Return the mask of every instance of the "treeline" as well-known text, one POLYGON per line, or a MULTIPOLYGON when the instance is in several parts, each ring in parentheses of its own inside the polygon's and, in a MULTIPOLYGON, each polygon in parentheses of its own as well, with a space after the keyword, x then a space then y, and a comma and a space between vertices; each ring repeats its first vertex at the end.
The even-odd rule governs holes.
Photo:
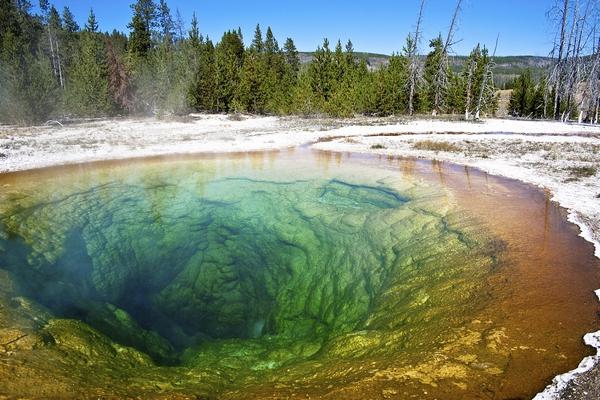
POLYGON ((533 80, 530 71, 526 71, 515 80, 509 104, 509 113, 514 116, 532 118, 546 118, 564 121, 575 120, 598 124, 600 115, 600 31, 598 27, 600 16, 600 5, 597 0, 557 0, 555 5, 548 14, 554 18, 556 25, 555 43, 551 54, 554 62, 552 66, 538 83, 533 80))
POLYGON ((512 90, 509 102, 509 113, 514 116, 518 117, 533 118, 546 118, 549 110, 548 96, 546 92, 547 84, 545 77, 536 83, 530 70, 527 70, 515 80, 512 85, 512 90))
POLYGON ((79 27, 68 7, 60 12, 46 0, 40 0, 40 14, 33 14, 31 3, 26 0, 0 0, 0 121, 11 123, 43 122, 50 119, 138 114, 166 115, 194 112, 245 112, 261 114, 326 114, 334 116, 411 114, 416 113, 457 113, 469 118, 479 118, 480 113, 492 114, 497 106, 492 72, 493 60, 487 49, 477 45, 466 61, 461 72, 452 72, 448 60, 453 32, 461 1, 457 5, 450 30, 445 39, 440 35, 429 42, 429 51, 424 60, 418 53, 423 4, 422 0, 416 31, 408 36, 402 52, 393 55, 387 65, 376 70, 371 69, 365 60, 355 56, 351 40, 343 45, 339 40, 333 47, 326 38, 309 65, 302 65, 292 38, 286 39, 281 47, 270 27, 263 33, 259 25, 247 45, 240 29, 225 32, 217 43, 202 35, 194 14, 189 30, 185 28, 178 10, 174 16, 166 1, 138 0, 131 6, 133 12, 128 35, 115 31, 108 33, 99 32, 97 19, 91 9, 86 25, 79 27))

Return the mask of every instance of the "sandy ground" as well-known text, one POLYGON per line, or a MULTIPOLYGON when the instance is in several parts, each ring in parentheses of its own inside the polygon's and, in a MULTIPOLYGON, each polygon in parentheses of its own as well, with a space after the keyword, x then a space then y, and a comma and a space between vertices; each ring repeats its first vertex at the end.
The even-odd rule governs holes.
MULTIPOLYGON (((207 115, 193 115, 177 120, 132 119, 91 121, 64 125, 21 128, 0 125, 0 172, 16 171, 62 164, 167 154, 185 154, 203 152, 231 152, 276 149, 309 144, 320 150, 371 153, 442 160, 472 166, 491 173, 531 183, 548 191, 557 202, 569 211, 569 219, 580 227, 582 236, 595 244, 596 256, 600 257, 600 127, 575 124, 506 120, 488 120, 481 123, 435 120, 405 120, 393 118, 359 118, 343 120, 320 118, 289 118, 207 115)), ((591 368, 600 362, 600 354, 582 361, 579 369, 556 378, 552 386, 537 396, 537 400, 559 398, 599 398, 600 368, 591 368)), ((600 349, 600 331, 586 336, 584 341, 600 349)))

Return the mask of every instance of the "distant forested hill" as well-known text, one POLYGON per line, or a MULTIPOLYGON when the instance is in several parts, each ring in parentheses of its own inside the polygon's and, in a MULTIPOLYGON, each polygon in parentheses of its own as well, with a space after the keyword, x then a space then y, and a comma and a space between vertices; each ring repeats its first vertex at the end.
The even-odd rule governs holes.
MULTIPOLYGON (((524 71, 529 68, 534 78, 539 79, 542 75, 551 65, 552 59, 548 57, 530 56, 499 56, 494 58, 495 65, 494 72, 495 84, 499 87, 504 87, 506 83, 510 82, 520 75, 524 71)), ((382 65, 387 65, 390 56, 382 54, 359 52, 355 52, 357 58, 366 58, 368 65, 373 69, 379 69, 382 65)), ((451 56, 450 61, 452 69, 457 72, 462 68, 468 56, 451 56)), ((300 52, 300 59, 303 64, 309 63, 313 58, 314 52, 300 52)))

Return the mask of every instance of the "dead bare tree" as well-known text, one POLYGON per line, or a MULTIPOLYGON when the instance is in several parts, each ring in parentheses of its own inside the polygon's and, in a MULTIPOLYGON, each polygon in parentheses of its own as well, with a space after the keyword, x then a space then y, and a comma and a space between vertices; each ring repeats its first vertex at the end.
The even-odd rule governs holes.
MULTIPOLYGON (((471 94, 472 90, 474 76, 477 68, 477 59, 474 57, 472 57, 467 67, 467 82, 466 89, 465 112, 465 120, 468 120, 470 116, 470 110, 471 106, 472 98, 471 94)), ((474 51, 479 53, 479 43, 474 51)))
POLYGON ((596 34, 598 19, 598 0, 565 0, 560 11, 560 24, 553 52, 554 56, 558 48, 558 58, 548 80, 548 91, 552 90, 554 97, 553 117, 558 120, 567 121, 576 113, 578 121, 583 121, 585 105, 587 103, 587 114, 586 119, 590 120, 591 108, 595 103, 596 97, 595 85, 597 72, 600 67, 596 65, 596 34))
POLYGON ((581 62, 584 66, 587 64, 585 75, 580 85, 586 88, 582 90, 580 102, 577 107, 580 109, 579 119, 582 123, 584 119, 589 122, 594 124, 598 123, 598 109, 600 106, 600 37, 597 37, 596 30, 595 24, 592 30, 592 46, 590 55, 588 56, 589 62, 581 62))
POLYGON ((51 35, 51 43, 53 39, 54 40, 54 44, 55 50, 54 54, 56 69, 57 70, 60 87, 64 89, 65 85, 62 68, 62 62, 60 54, 59 41, 57 37, 57 32, 54 30, 51 35))
POLYGON ((565 119, 569 119, 572 112, 578 111, 578 122, 583 122, 583 104, 590 95, 587 91, 586 81, 593 82, 593 69, 595 50, 595 33, 594 6, 595 2, 588 0, 585 5, 584 11, 577 22, 575 33, 574 58, 569 82, 568 91, 567 114, 565 119), (592 44, 591 51, 587 57, 586 52, 590 50, 590 43, 592 44), (576 109, 571 109, 574 103, 576 109), (590 18, 592 18, 592 23, 590 26, 590 18))
POLYGON ((65 88, 62 67, 62 62, 60 54, 58 34, 61 28, 60 23, 55 14, 56 10, 52 7, 52 13, 48 1, 40 1, 40 8, 44 15, 43 16, 46 23, 46 30, 49 43, 50 59, 54 76, 57 78, 61 88, 65 88))
POLYGON ((492 56, 486 63, 484 68, 484 72, 483 79, 481 85, 475 113, 475 120, 479 120, 484 98, 485 91, 487 87, 488 78, 491 79, 493 84, 493 78, 492 69, 494 65, 494 59, 496 54, 499 38, 499 34, 496 39, 494 50, 492 56))
POLYGON ((447 35, 441 54, 437 71, 434 81, 435 89, 434 98, 434 106, 432 111, 432 115, 435 116, 440 112, 443 101, 443 95, 448 85, 448 78, 447 74, 448 66, 448 54, 449 50, 454 43, 454 35, 456 28, 458 18, 461 8, 462 0, 458 0, 455 9, 447 35))
POLYGON ((588 120, 595 124, 599 124, 600 100, 600 35, 597 35, 599 22, 600 22, 600 5, 595 3, 592 13, 592 18, 593 45, 592 54, 594 56, 590 74, 589 85, 589 113, 588 120))
POLYGON ((560 117, 560 109, 561 95, 563 71, 563 59, 566 37, 567 20, 569 8, 569 0, 564 0, 562 11, 560 34, 558 48, 559 46, 557 64, 556 62, 554 77, 554 107, 553 112, 554 118, 558 120, 560 117))
MULTIPOLYGON (((564 84, 564 97, 566 97, 566 106, 561 114, 561 121, 565 121, 569 119, 571 111, 573 85, 576 80, 576 58, 578 57, 576 54, 578 26, 579 24, 579 0, 574 0, 574 10, 567 42, 567 50, 564 62, 563 74, 564 84)), ((560 107, 560 102, 558 106, 560 107)))
POLYGON ((594 40, 597 44, 593 50, 594 59, 591 66, 588 83, 588 105, 587 118, 591 123, 596 124, 598 123, 598 117, 600 105, 600 37, 598 41, 594 40))
POLYGON ((409 36, 408 51, 408 55, 410 59, 409 72, 409 100, 408 98, 409 115, 413 116, 414 110, 414 97, 422 76, 421 65, 418 55, 418 48, 420 40, 421 31, 420 30, 425 0, 421 0, 417 22, 414 36, 411 43, 411 39, 409 36))

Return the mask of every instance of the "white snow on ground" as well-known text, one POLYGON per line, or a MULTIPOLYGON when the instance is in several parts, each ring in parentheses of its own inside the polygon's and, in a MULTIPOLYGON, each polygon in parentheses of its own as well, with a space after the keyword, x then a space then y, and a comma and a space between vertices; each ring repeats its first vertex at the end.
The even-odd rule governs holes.
MULTIPOLYGON (((435 120, 402 121, 397 119, 361 118, 347 120, 205 115, 193 115, 184 119, 165 121, 150 119, 103 120, 56 127, 35 127, 23 128, 0 126, 0 173, 64 164, 101 160, 171 154, 185 154, 205 152, 232 152, 277 149, 307 144, 323 150, 373 153, 442 160, 472 166, 490 173, 524 181, 548 190, 559 204, 569 211, 569 220, 581 227, 581 236, 594 243, 596 256, 600 257, 600 127, 552 122, 505 120, 489 120, 481 123, 435 120), (443 148, 436 148, 442 142, 443 148)), ((536 400, 555 399, 570 380, 600 363, 600 331, 586 335, 585 342, 599 349, 598 356, 585 358, 577 369, 558 377, 536 400)))
MULTIPOLYGON (((0 126, 0 173, 55 165, 99 160, 179 153, 248 151, 273 149, 294 146, 314 141, 326 137, 381 134, 462 132, 471 134, 496 132, 501 133, 551 134, 564 136, 582 134, 600 136, 600 128, 587 126, 541 122, 502 120, 491 120, 484 123, 451 122, 445 121, 414 121, 409 123, 387 119, 374 119, 340 120, 262 117, 248 117, 234 118, 223 115, 196 115, 180 121, 164 121, 152 119, 105 120, 69 125, 63 127, 51 126, 21 128, 0 126)), ((547 136, 544 140, 562 140, 560 136, 547 136)))

